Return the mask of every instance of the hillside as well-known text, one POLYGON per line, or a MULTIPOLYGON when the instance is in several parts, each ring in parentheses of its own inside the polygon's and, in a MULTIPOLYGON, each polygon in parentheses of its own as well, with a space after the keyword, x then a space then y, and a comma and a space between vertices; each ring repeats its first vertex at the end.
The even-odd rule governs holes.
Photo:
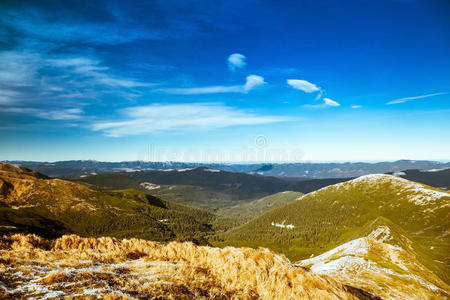
POLYGON ((262 215, 266 212, 283 205, 293 201, 297 199, 303 195, 302 193, 289 191, 285 191, 268 196, 246 203, 232 207, 228 209, 225 209, 218 212, 222 215, 233 217, 239 220, 241 224, 246 222, 254 218, 262 215))
POLYGON ((329 275, 343 283, 360 288, 384 299, 445 299, 450 297, 450 287, 441 280, 427 268, 416 259, 417 255, 410 247, 414 242, 401 233, 394 225, 380 218, 368 227, 373 230, 365 236, 350 241, 318 256, 301 261, 298 265, 309 268, 313 272, 329 275))
POLYGON ((14 231, 18 232, 35 233, 48 237, 56 237, 66 233, 74 233, 84 236, 100 236, 105 235, 119 237, 137 237, 159 241, 174 240, 196 240, 205 244, 204 236, 211 232, 211 223, 213 216, 205 211, 163 201, 157 198, 135 190, 106 191, 81 184, 57 179, 51 179, 26 169, 6 164, 0 164, 0 229, 4 232, 14 231))
POLYGON ((379 217, 383 217, 393 222, 404 230, 411 240, 415 242, 413 246, 417 253, 424 254, 417 259, 446 282, 450 282, 450 275, 448 251, 450 245, 449 234, 450 193, 390 175, 368 175, 346 182, 327 187, 308 194, 295 201, 270 211, 262 216, 253 220, 246 224, 216 238, 216 245, 230 244, 241 246, 264 246, 285 254, 290 258, 295 260, 307 258, 312 254, 317 255, 348 241, 379 217))
POLYGON ((247 248, 238 249, 230 247, 224 248, 201 247, 188 243, 173 242, 165 245, 137 239, 123 240, 108 238, 82 238, 72 235, 49 241, 33 235, 15 235, 0 238, 0 279, 2 283, 0 298, 46 298, 79 297, 93 299, 100 297, 106 299, 265 299, 379 299, 364 291, 341 283, 326 275, 317 274, 292 265, 284 258, 264 249, 255 250, 247 248))

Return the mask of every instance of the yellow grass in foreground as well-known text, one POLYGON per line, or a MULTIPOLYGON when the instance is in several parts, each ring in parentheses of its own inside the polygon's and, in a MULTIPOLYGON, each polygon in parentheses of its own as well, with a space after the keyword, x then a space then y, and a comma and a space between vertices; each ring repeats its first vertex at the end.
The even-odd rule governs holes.
POLYGON ((122 240, 110 238, 83 238, 73 235, 65 236, 53 241, 46 240, 34 235, 17 235, 5 236, 0 239, 0 298, 54 297, 59 298, 95 298, 100 297, 112 299, 145 298, 154 297, 158 299, 178 299, 203 298, 226 299, 232 298, 243 299, 357 299, 370 297, 367 293, 341 284, 326 275, 315 274, 302 268, 292 266, 284 257, 277 255, 266 249, 235 248, 229 247, 223 249, 197 246, 191 243, 176 243, 162 244, 138 239, 122 240))

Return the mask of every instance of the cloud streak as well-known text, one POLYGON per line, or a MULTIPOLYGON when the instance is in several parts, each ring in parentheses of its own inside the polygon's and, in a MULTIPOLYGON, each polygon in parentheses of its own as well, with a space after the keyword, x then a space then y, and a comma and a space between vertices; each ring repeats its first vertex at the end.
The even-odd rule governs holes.
POLYGON ((415 96, 411 97, 407 97, 401 98, 387 102, 386 105, 391 105, 404 103, 412 101, 436 96, 448 94, 448 92, 438 92, 440 93, 435 93, 423 95, 415 96))
POLYGON ((194 129, 211 129, 228 127, 232 126, 253 125, 283 122, 289 119, 283 116, 264 115, 260 115, 248 112, 218 103, 185 103, 183 104, 153 104, 145 106, 139 106, 126 108, 119 111, 121 118, 117 121, 104 121, 93 123, 91 129, 102 133, 107 136, 114 137, 133 135, 152 134, 152 133, 171 130, 172 131, 194 129))
POLYGON ((222 86, 193 87, 191 88, 167 88, 155 89, 154 92, 169 94, 185 95, 202 94, 232 93, 246 93, 256 88, 266 84, 263 77, 256 75, 250 75, 246 77, 246 82, 244 85, 222 86))
POLYGON ((323 100, 323 103, 321 104, 309 105, 310 104, 305 105, 301 106, 305 108, 317 109, 335 107, 339 107, 340 105, 340 103, 334 100, 325 97, 325 98, 321 99, 323 100))
POLYGON ((4 113, 22 115, 28 115, 39 118, 49 120, 57 120, 61 121, 70 120, 77 120, 83 118, 83 110, 78 108, 61 109, 57 109, 51 110, 35 108, 25 107, 0 107, 0 112, 4 113))

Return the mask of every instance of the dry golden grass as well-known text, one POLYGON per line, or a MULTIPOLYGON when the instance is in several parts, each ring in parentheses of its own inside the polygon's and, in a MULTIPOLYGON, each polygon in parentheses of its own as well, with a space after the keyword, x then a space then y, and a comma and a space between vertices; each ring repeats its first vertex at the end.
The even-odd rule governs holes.
POLYGON ((9 298, 46 297, 63 297, 69 299, 101 297, 107 299, 153 298, 160 299, 190 299, 194 298, 235 299, 348 299, 369 298, 363 291, 344 286, 327 276, 315 274, 299 267, 294 267, 284 258, 266 249, 201 247, 190 243, 173 242, 166 245, 137 239, 121 240, 110 238, 83 238, 73 235, 65 236, 53 241, 46 240, 34 235, 17 235, 5 236, 0 239, 0 279, 3 283, 0 288, 0 297, 9 298))

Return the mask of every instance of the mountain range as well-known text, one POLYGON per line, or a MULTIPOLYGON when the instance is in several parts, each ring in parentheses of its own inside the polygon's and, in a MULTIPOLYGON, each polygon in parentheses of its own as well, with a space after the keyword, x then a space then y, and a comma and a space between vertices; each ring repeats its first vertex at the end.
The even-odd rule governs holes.
POLYGON ((379 162, 373 163, 361 162, 329 163, 314 163, 310 162, 298 163, 263 163, 245 164, 199 163, 177 162, 160 162, 138 161, 110 162, 103 162, 91 160, 75 160, 71 161, 45 162, 23 161, 4 161, 4 162, 23 166, 41 173, 54 177, 67 177, 72 178, 85 174, 105 172, 120 172, 144 170, 161 170, 182 169, 203 167, 211 169, 216 169, 224 171, 254 174, 279 177, 313 178, 345 178, 356 177, 376 173, 398 172, 410 169, 425 170, 446 169, 450 168, 450 162, 401 160, 390 162, 379 162))

